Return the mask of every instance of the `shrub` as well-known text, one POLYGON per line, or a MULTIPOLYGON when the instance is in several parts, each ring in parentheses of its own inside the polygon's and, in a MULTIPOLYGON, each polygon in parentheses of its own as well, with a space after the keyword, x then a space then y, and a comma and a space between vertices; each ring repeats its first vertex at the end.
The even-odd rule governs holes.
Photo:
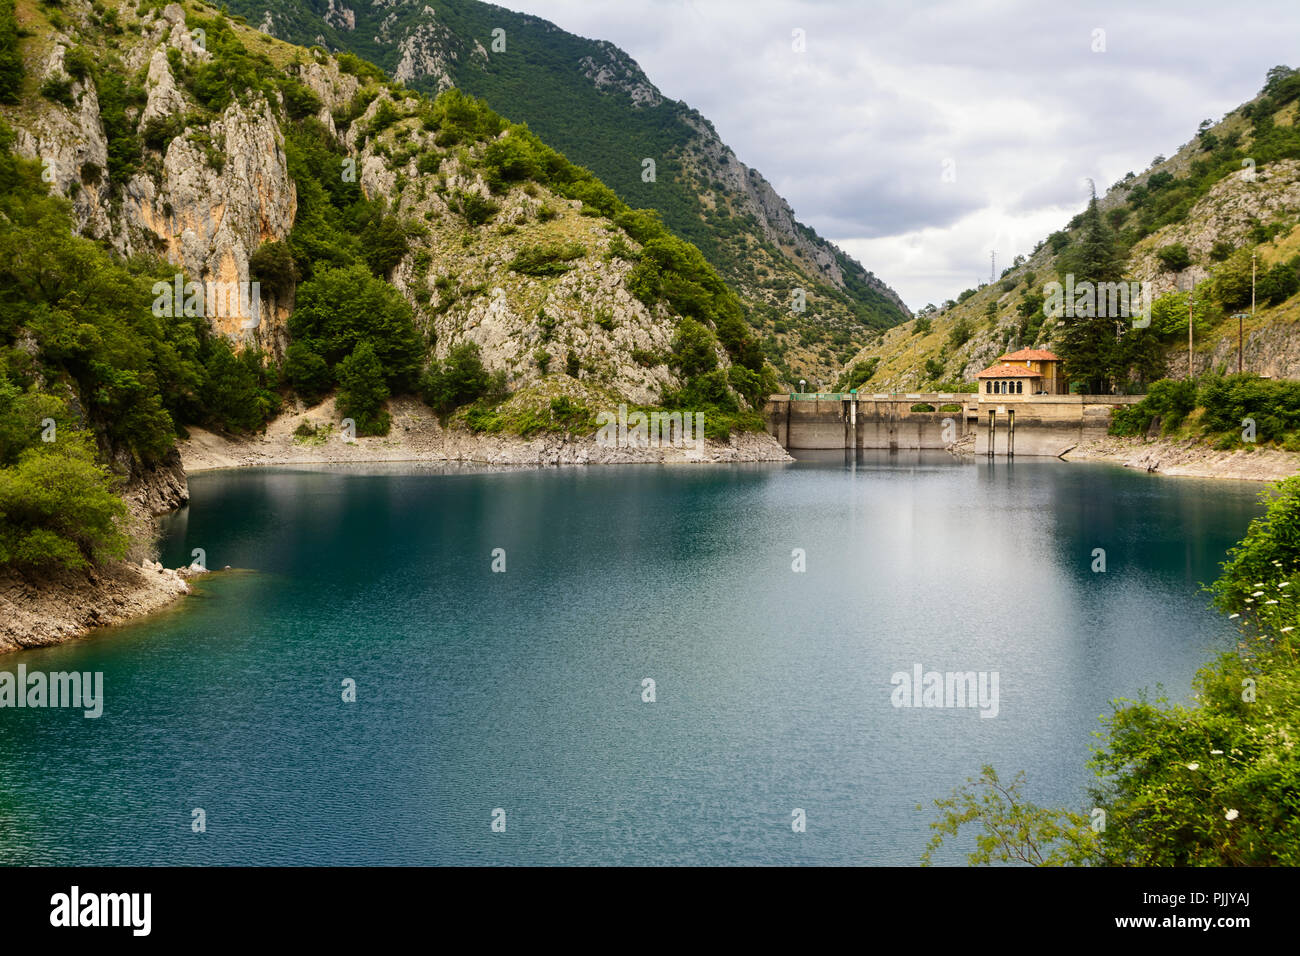
POLYGON ((482 362, 480 348, 475 342, 467 341, 452 348, 445 362, 434 361, 421 380, 421 395, 426 404, 444 416, 457 408, 483 398, 503 398, 505 390, 504 373, 490 375, 482 362))
POLYGON ((523 249, 511 260, 510 267, 513 271, 534 277, 548 277, 560 275, 572 268, 570 262, 586 255, 586 248, 577 242, 566 243, 546 244, 523 249))
POLYGON ((1154 420, 1159 420, 1163 431, 1167 432, 1177 427, 1195 407, 1197 402, 1197 389, 1192 381, 1163 379, 1152 384, 1146 396, 1138 403, 1119 409, 1114 413, 1110 428, 1110 434, 1120 436, 1141 436, 1147 434, 1154 420))
POLYGON ((949 348, 954 350, 961 347, 971 338, 972 332, 971 328, 965 316, 956 322, 950 330, 948 338, 948 344, 949 348))
POLYGON ((121 527, 127 508, 113 492, 113 478, 106 468, 94 462, 93 445, 85 435, 67 432, 55 443, 30 448, 21 454, 14 466, 0 469, 0 564, 24 571, 73 570, 125 555, 128 540, 121 527))
POLYGON ((64 55, 63 66, 66 73, 75 80, 84 81, 93 74, 94 66, 94 61, 92 56, 84 47, 76 46, 67 50, 64 55))
POLYGON ((683 319, 679 324, 671 348, 670 367, 674 368, 684 377, 689 379, 709 373, 717 368, 718 361, 714 346, 714 336, 704 325, 692 319, 683 319))
POLYGON ((1177 272, 1188 268, 1192 262, 1190 254, 1186 246, 1180 242, 1161 247, 1156 254, 1163 270, 1177 272))
POLYGON ((457 197, 460 211, 471 225, 478 226, 488 222, 499 210, 499 205, 494 201, 487 199, 472 191, 460 192, 457 197))
POLYGON ((872 357, 863 361, 855 363, 836 384, 836 391, 850 392, 860 388, 873 377, 880 361, 880 357, 872 357))
POLYGON ((1278 263, 1258 277, 1257 296, 1269 305, 1278 305, 1300 290, 1300 277, 1291 265, 1284 263, 1278 263))
POLYGON ((72 95, 72 79, 52 73, 42 84, 39 91, 41 95, 54 102, 62 105, 70 109, 76 105, 72 95))
POLYGON ((249 268, 251 277, 282 301, 286 300, 292 292, 299 277, 297 268, 290 249, 287 244, 280 242, 267 242, 259 246, 249 258, 249 268))
POLYGON ((23 63, 18 44, 18 29, 14 11, 14 0, 0 0, 0 103, 15 104, 19 102, 23 72, 23 63))

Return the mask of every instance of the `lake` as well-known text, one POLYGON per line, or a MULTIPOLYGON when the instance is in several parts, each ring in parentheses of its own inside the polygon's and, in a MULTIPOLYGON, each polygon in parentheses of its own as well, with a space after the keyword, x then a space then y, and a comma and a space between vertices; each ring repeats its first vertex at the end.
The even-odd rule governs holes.
POLYGON ((867 453, 853 461, 838 453, 792 464, 597 467, 522 471, 396 466, 229 471, 193 476, 191 505, 164 520, 163 563, 181 566, 201 547, 208 567, 237 569, 200 579, 196 594, 154 617, 58 647, 0 657, 0 670, 103 672, 104 704, 98 720, 71 709, 0 709, 0 861, 16 864, 915 864, 929 837, 930 803, 991 763, 1006 777, 1023 769, 1032 800, 1087 809, 1088 757, 1110 700, 1161 686, 1171 699, 1187 700, 1196 668, 1233 643, 1234 631, 1200 589, 1262 508, 1256 484, 1152 476, 1108 465, 1036 460, 959 463, 944 453, 867 453), (895 706, 920 671, 975 675, 985 706, 895 706))

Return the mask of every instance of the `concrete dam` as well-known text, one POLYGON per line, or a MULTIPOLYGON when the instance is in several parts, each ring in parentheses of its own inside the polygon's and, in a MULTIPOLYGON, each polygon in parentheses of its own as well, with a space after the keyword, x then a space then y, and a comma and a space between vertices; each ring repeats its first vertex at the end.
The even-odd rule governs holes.
POLYGON ((879 449, 896 450, 947 449, 957 444, 979 455, 1058 457, 1084 441, 1105 436, 1115 409, 1140 401, 1141 396, 1090 395, 1007 395, 972 393, 908 393, 904 394, 800 393, 769 396, 764 411, 767 429, 786 450, 879 449))

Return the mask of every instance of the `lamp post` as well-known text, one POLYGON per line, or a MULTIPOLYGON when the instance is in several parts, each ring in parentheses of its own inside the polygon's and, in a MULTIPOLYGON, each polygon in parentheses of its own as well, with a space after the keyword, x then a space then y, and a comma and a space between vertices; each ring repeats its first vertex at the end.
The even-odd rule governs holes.
POLYGON ((806 379, 801 379, 799 383, 800 387, 800 394, 805 392, 806 383, 806 379))

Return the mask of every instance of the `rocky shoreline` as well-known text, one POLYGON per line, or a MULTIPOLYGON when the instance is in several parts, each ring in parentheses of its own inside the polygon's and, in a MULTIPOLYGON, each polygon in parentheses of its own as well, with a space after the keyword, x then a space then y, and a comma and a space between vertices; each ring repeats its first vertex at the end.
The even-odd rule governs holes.
POLYGON ((338 419, 332 398, 316 408, 277 417, 261 435, 250 438, 233 438, 198 429, 177 444, 186 475, 222 468, 288 465, 399 462, 469 463, 498 466, 533 467, 604 464, 683 464, 793 461, 790 455, 767 433, 734 433, 728 443, 708 441, 698 453, 686 448, 603 447, 591 436, 575 439, 560 435, 544 435, 531 438, 473 433, 443 428, 423 404, 410 398, 390 401, 392 425, 389 435, 344 441, 335 424, 338 419), (321 436, 302 437, 304 428, 321 436))
MULTIPOLYGON (((178 445, 178 458, 140 478, 130 490, 131 528, 137 549, 125 560, 106 567, 31 580, 14 575, 0 575, 0 653, 61 643, 160 609, 192 592, 188 579, 201 572, 189 568, 167 569, 156 561, 156 517, 187 503, 186 475, 226 468, 402 462, 456 463, 525 468, 634 463, 676 465, 707 463, 786 462, 794 460, 769 434, 734 434, 728 443, 708 442, 700 454, 684 448, 601 447, 592 436, 574 440, 554 434, 531 438, 475 434, 443 428, 417 401, 393 401, 391 435, 345 442, 331 424, 337 420, 332 401, 312 409, 278 417, 261 436, 237 439, 194 428, 178 445), (303 426, 321 436, 303 437, 303 426)), ((1273 449, 1219 451, 1193 441, 1178 442, 1107 437, 1080 444, 1061 457, 1068 461, 1104 461, 1161 475, 1272 482, 1300 472, 1300 455, 1273 449)))
POLYGON ((1300 454, 1269 448, 1218 450, 1194 440, 1172 441, 1160 439, 1123 438, 1108 436, 1077 445, 1061 457, 1068 461, 1103 461, 1170 477, 1191 477, 1266 482, 1275 482, 1300 472, 1300 454))

